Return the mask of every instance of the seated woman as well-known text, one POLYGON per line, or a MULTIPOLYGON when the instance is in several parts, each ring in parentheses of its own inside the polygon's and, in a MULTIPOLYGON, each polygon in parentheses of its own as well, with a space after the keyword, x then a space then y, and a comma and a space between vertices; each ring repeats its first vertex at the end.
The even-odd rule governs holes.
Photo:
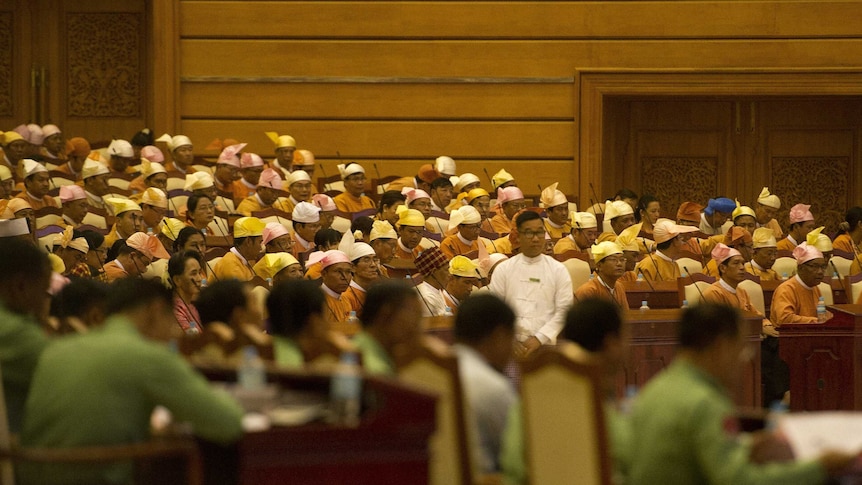
POLYGON ((197 251, 178 251, 170 259, 168 263, 168 271, 169 283, 174 292, 174 314, 182 332, 186 334, 201 334, 201 327, 200 316, 195 305, 201 290, 205 272, 201 264, 202 256, 197 251))
POLYGON ((307 362, 311 362, 326 354, 336 355, 353 347, 346 338, 340 335, 335 335, 329 331, 329 324, 324 315, 325 303, 324 294, 316 283, 305 280, 289 280, 276 285, 267 299, 267 308, 270 315, 270 324, 273 337, 274 356, 277 364, 284 367, 295 368, 301 367, 307 362))
POLYGON ((220 236, 230 233, 223 219, 215 217, 215 211, 216 207, 210 197, 203 195, 191 195, 187 201, 186 224, 199 230, 204 234, 220 236))

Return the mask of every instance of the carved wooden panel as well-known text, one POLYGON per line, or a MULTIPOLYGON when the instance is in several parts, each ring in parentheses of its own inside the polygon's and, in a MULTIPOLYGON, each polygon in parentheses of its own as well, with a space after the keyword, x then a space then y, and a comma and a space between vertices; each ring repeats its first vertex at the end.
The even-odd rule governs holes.
POLYGON ((775 157, 771 158, 772 170, 772 185, 770 189, 782 199, 782 206, 776 219, 786 230, 789 208, 798 203, 811 204, 811 209, 817 224, 826 226, 825 233, 836 233, 839 224, 844 218, 846 208, 850 206, 848 200, 850 172, 850 157, 838 157, 775 157))
POLYGON ((113 12, 107 13, 89 13, 71 12, 66 14, 66 22, 68 63, 67 74, 68 78, 67 113, 69 117, 141 117, 145 88, 142 75, 141 41, 145 24, 142 14, 113 12))
POLYGON ((643 193, 655 195, 660 201, 663 213, 675 217, 676 212, 682 202, 689 201, 705 204, 710 197, 714 197, 717 191, 718 165, 718 159, 714 157, 642 157, 641 162, 641 176, 643 193))
POLYGON ((0 117, 14 117, 12 88, 14 71, 12 66, 13 60, 13 53, 16 47, 13 43, 13 12, 9 11, 0 12, 0 117))

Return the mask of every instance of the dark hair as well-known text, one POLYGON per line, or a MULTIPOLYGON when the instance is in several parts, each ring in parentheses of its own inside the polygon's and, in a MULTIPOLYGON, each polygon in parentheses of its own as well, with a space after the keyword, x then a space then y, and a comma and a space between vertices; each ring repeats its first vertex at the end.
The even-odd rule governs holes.
POLYGON ((115 260, 118 256, 131 254, 135 249, 128 246, 125 239, 117 239, 109 249, 108 249, 104 263, 106 263, 115 260))
POLYGON ((855 229, 859 224, 862 220, 862 207, 854 206, 847 210, 845 217, 845 221, 840 224, 838 234, 848 233, 855 229))
POLYGON ((697 305, 687 308, 683 313, 678 328, 678 339, 681 347, 693 350, 702 350, 707 348, 721 337, 734 338, 738 336, 740 331, 740 312, 731 306, 711 303, 703 302, 697 305))
POLYGON ((0 283, 8 282, 21 277, 31 278, 35 274, 42 272, 46 273, 50 271, 51 266, 47 255, 30 242, 17 238, 0 238, 0 283))
POLYGON ((361 312, 360 318, 364 328, 373 325, 384 309, 392 309, 400 307, 410 298, 418 298, 418 295, 414 287, 407 284, 400 280, 389 280, 371 286, 366 295, 366 300, 361 312))
POLYGON ((64 318, 75 317, 80 318, 91 309, 98 306, 103 306, 106 298, 109 293, 109 285, 90 278, 71 278, 69 283, 52 299, 52 309, 51 314, 59 318, 64 318))
POLYGON ((638 196, 635 192, 631 190, 626 188, 622 188, 615 194, 614 198, 625 199, 633 199, 637 200, 638 196))
POLYGON ((173 250, 176 252, 181 251, 185 245, 192 236, 197 234, 205 238, 202 232, 198 229, 191 226, 187 226, 180 230, 173 244, 173 250))
POLYGON ((80 233, 86 240, 90 249, 94 250, 100 247, 104 244, 105 238, 102 234, 92 230, 85 230, 80 233))
POLYGON ((192 250, 185 250, 174 253, 170 258, 167 265, 169 280, 173 288, 173 277, 180 275, 185 271, 186 261, 190 259, 196 260, 203 266, 203 260, 202 256, 199 252, 192 250))
POLYGON ((361 216, 354 219, 351 225, 350 231, 353 233, 358 230, 362 232, 366 236, 370 234, 373 226, 374 220, 371 216, 361 216))
POLYGON ((383 209, 394 205, 400 202, 402 203, 406 202, 406 196, 402 194, 398 191, 392 190, 388 190, 381 195, 380 200, 378 207, 378 213, 382 213, 383 209))
POLYGON ((640 212, 645 211, 648 207, 650 203, 655 202, 660 202, 657 198, 649 194, 645 194, 639 199, 636 210, 634 212, 635 219, 635 223, 641 222, 641 217, 640 212))
POLYGON ((339 231, 331 228, 322 229, 317 232, 314 237, 314 242, 316 246, 321 246, 340 242, 342 235, 339 231))
POLYGON ((186 216, 187 220, 191 220, 191 215, 196 209, 198 205, 200 200, 204 198, 208 200, 212 203, 215 203, 211 198, 206 195, 200 194, 194 194, 188 197, 186 205, 187 207, 187 211, 186 216))
POLYGON ((535 220, 542 220, 541 216, 535 212, 528 210, 523 212, 516 217, 516 228, 520 231, 523 224, 530 221, 535 220))
POLYGON ((665 241, 657 244, 657 249, 662 251, 666 250, 671 246, 673 242, 676 237, 675 237, 665 241))
POLYGON ((440 177, 431 182, 431 189, 437 189, 443 187, 453 187, 452 182, 448 178, 444 177, 440 177))
POLYGON ((454 326, 454 335, 457 340, 470 344, 477 344, 489 337, 496 328, 505 327, 513 331, 516 316, 511 308, 497 296, 490 294, 478 294, 465 299, 459 306, 454 326))
POLYGON ((209 286, 203 288, 195 304, 200 316, 202 325, 217 321, 220 322, 228 323, 235 308, 241 307, 245 307, 247 303, 246 293, 243 291, 247 283, 234 279, 219 280, 209 286))
POLYGON ((622 322, 620 311, 615 303, 605 299, 593 298, 587 298, 581 300, 569 309, 566 315, 562 336, 566 339, 576 343, 587 351, 594 352, 602 350, 607 336, 619 336, 621 332, 622 322))
POLYGON ((171 291, 158 281, 139 278, 123 278, 116 281, 110 286, 105 306, 106 314, 111 315, 132 310, 146 306, 160 300, 169 308, 173 305, 171 291))
POLYGON ((321 314, 325 303, 325 298, 319 284, 306 280, 287 280, 277 284, 272 290, 266 301, 267 310, 270 316, 270 324, 272 332, 277 335, 292 337, 300 333, 308 323, 310 317, 314 314, 321 314))
POLYGON ((144 128, 133 136, 130 141, 130 144, 134 146, 143 147, 149 145, 154 145, 155 142, 153 132, 148 128, 144 128))

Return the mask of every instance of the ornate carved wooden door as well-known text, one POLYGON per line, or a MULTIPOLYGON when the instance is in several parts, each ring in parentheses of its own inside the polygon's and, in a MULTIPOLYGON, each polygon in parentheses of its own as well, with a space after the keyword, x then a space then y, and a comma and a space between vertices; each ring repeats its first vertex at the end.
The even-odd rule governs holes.
POLYGON ((101 141, 116 137, 128 138, 145 126, 151 117, 149 78, 147 57, 149 24, 145 0, 0 0, 0 117, 1 129, 9 129, 21 123, 58 124, 68 136, 83 136, 92 141, 101 141))

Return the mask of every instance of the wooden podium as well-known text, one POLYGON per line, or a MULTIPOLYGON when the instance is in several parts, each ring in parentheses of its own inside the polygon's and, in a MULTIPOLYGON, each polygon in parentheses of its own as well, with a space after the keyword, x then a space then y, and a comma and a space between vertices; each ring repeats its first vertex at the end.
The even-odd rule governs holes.
POLYGON ((834 315, 832 319, 822 324, 785 324, 780 327, 779 348, 780 357, 788 364, 790 376, 790 410, 795 411, 862 410, 862 342, 862 305, 841 304, 827 307, 834 315))

